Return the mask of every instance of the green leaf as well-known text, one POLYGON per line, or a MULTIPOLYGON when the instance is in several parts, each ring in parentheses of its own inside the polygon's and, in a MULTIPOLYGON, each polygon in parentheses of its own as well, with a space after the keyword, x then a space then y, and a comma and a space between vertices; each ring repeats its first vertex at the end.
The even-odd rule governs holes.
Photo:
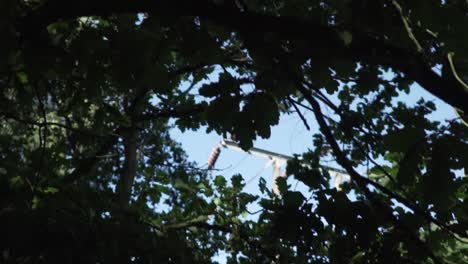
POLYGON ((301 192, 297 192, 296 191, 292 192, 287 192, 283 195, 284 205, 291 208, 299 208, 303 203, 305 199, 301 192))
POLYGON ((231 181, 232 187, 238 190, 241 190, 245 185, 245 183, 243 177, 239 174, 232 176, 231 181))
POLYGON ((214 182, 215 186, 219 188, 223 188, 225 187, 227 183, 226 179, 222 176, 218 175, 217 177, 216 175, 214 182))
POLYGON ((278 189, 281 194, 286 193, 288 191, 288 187, 286 179, 283 177, 278 177, 277 179, 276 177, 276 182, 278 189))
POLYGON ((31 202, 31 208, 34 209, 38 209, 41 203, 41 201, 39 197, 38 196, 34 196, 31 202))
POLYGON ((399 168, 396 179, 403 185, 408 185, 414 183, 416 177, 419 172, 419 165, 422 160, 421 152, 423 147, 424 146, 422 142, 418 142, 409 148, 399 163, 399 168))
POLYGON ((345 31, 341 31, 338 33, 340 37, 343 41, 346 46, 350 44, 352 42, 353 36, 352 38, 352 33, 350 31, 344 30, 345 31))
POLYGON ((262 193, 267 193, 269 192, 269 188, 268 188, 265 180, 262 176, 259 180, 259 185, 258 183, 259 189, 262 193))
POLYGON ((209 97, 214 97, 224 95, 229 95, 233 93, 236 94, 239 92, 240 86, 237 80, 231 76, 232 75, 226 73, 222 73, 221 75, 220 73, 219 81, 213 83, 205 84, 199 89, 199 93, 204 96, 209 97))
POLYGON ((56 193, 60 190, 59 189, 54 187, 48 187, 44 189, 43 192, 47 194, 51 194, 56 193))
POLYGON ((421 142, 425 142, 425 133, 422 128, 408 127, 402 129, 396 130, 390 132, 384 136, 384 143, 387 149, 390 151, 406 153, 410 147, 421 142))
POLYGON ((27 84, 28 82, 28 75, 24 72, 19 72, 18 71, 17 76, 19 80, 22 84, 27 84))

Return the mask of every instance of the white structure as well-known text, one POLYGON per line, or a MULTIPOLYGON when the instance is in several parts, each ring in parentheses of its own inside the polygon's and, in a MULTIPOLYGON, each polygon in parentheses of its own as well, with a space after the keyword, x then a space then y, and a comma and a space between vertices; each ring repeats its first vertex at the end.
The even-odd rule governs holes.
MULTIPOLYGON (((272 189, 276 195, 280 195, 276 181, 278 177, 286 177, 288 176, 281 172, 281 167, 286 165, 288 160, 293 159, 293 157, 257 148, 253 147, 247 151, 253 155, 261 157, 269 160, 265 167, 273 166, 272 189)), ((236 142, 227 139, 223 139, 213 150, 208 161, 208 168, 212 169, 220 153, 221 146, 227 148, 243 152, 245 152, 236 142)), ((342 183, 350 180, 350 177, 345 171, 327 166, 321 164, 321 168, 327 170, 334 179, 334 187, 339 190, 342 183)))

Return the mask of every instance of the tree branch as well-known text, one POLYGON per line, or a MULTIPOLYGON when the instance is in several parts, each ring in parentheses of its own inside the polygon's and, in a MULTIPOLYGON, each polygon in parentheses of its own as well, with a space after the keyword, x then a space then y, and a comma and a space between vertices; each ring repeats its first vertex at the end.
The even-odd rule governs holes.
POLYGON ((304 116, 303 115, 300 111, 300 110, 297 106, 295 102, 295 100, 294 100, 290 97, 288 98, 291 103, 299 116, 301 119, 303 123, 307 130, 310 130, 310 127, 307 122, 304 116))
POLYGON ((207 217, 203 216, 198 217, 184 222, 172 224, 168 224, 163 226, 156 225, 146 222, 150 226, 156 229, 160 232, 163 233, 168 230, 173 230, 186 229, 192 227, 200 228, 205 230, 212 231, 219 231, 225 233, 236 234, 244 241, 253 248, 259 250, 264 256, 268 256, 272 260, 276 258, 270 254, 263 246, 262 244, 257 241, 252 239, 244 232, 242 230, 237 224, 232 223, 228 223, 223 225, 213 224, 207 223, 207 217))
POLYGON ((92 173, 96 171, 98 165, 103 156, 107 154, 113 146, 117 143, 118 139, 114 134, 118 133, 117 129, 113 134, 109 135, 102 139, 102 143, 100 145, 98 149, 94 154, 79 161, 79 162, 74 171, 65 177, 61 182, 66 185, 70 184, 81 178, 85 178, 90 177, 92 173))
POLYGON ((204 111, 205 110, 205 106, 200 104, 201 105, 195 105, 193 106, 176 108, 164 110, 154 113, 148 113, 142 114, 136 117, 134 120, 138 122, 152 120, 160 118, 169 118, 186 117, 190 117, 194 115, 198 114, 204 111))
POLYGON ((87 136, 94 137, 102 137, 102 135, 97 134, 90 131, 78 129, 72 127, 61 123, 55 122, 46 121, 44 122, 39 122, 32 120, 28 120, 17 116, 11 113, 0 111, 0 115, 2 115, 7 118, 28 125, 41 127, 54 126, 59 127, 67 130, 87 136))
POLYGON ((133 128, 128 128, 123 133, 124 159, 124 163, 120 177, 116 188, 118 193, 120 202, 120 206, 125 206, 129 204, 131 197, 132 190, 134 179, 136 175, 137 171, 137 166, 138 162, 137 157, 137 131, 133 128))
MULTIPOLYGON (((405 225, 398 220, 393 214, 390 207, 385 204, 377 198, 375 196, 367 187, 368 183, 376 188, 377 184, 356 172, 338 145, 332 134, 330 129, 326 123, 321 112, 319 103, 302 88, 303 94, 308 102, 311 104, 314 114, 322 132, 331 146, 339 164, 347 171, 351 178, 358 186, 369 200, 376 206, 379 212, 383 212, 396 226, 406 233, 413 242, 417 244, 433 259, 435 263, 439 264, 443 263, 419 237, 415 234, 405 225)), ((393 194, 389 189, 390 194, 383 192, 393 198, 398 195, 393 194)))
POLYGON ((422 53, 423 51, 423 49, 421 45, 417 39, 414 34, 407 18, 404 14, 401 6, 396 0, 392 0, 391 3, 394 6, 398 13, 401 19, 408 36, 415 46, 416 48, 417 53, 422 53))
POLYGON ((389 66, 403 73, 418 83, 426 90, 447 103, 463 111, 468 113, 468 92, 460 83, 437 74, 424 61, 421 54, 409 51, 390 45, 382 40, 353 31, 353 41, 348 45, 341 39, 338 31, 334 28, 316 21, 277 16, 252 12, 244 12, 224 4, 216 4, 210 1, 195 1, 181 0, 177 1, 145 0, 134 1, 120 0, 95 0, 69 1, 51 0, 38 9, 32 11, 19 22, 21 33, 25 34, 32 33, 44 28, 49 24, 64 19, 70 19, 82 16, 99 15, 103 16, 111 14, 147 12, 155 15, 192 16, 204 17, 218 24, 243 33, 262 35, 269 33, 275 33, 285 39, 298 37, 308 42, 310 47, 308 51, 310 58, 340 58, 358 61, 373 62, 382 65, 389 66))
POLYGON ((429 222, 431 222, 443 228, 452 234, 456 234, 464 238, 468 238, 468 235, 453 229, 448 225, 436 219, 430 215, 430 213, 420 208, 406 198, 395 193, 389 189, 361 175, 355 171, 352 165, 346 156, 341 150, 331 131, 323 117, 321 112, 319 103, 315 100, 305 88, 299 87, 300 91, 312 107, 313 111, 321 130, 332 149, 336 157, 338 163, 347 171, 351 178, 361 189, 365 189, 367 184, 372 186, 386 195, 390 198, 394 199, 409 208, 415 213, 425 218, 429 222))

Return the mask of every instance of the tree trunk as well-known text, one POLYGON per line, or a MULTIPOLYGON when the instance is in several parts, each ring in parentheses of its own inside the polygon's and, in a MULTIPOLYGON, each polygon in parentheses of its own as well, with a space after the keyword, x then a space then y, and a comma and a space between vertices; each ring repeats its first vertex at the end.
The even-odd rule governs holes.
POLYGON ((127 206, 130 202, 132 192, 132 188, 137 169, 137 132, 133 129, 128 130, 130 131, 125 132, 123 137, 124 153, 124 163, 119 181, 117 186, 117 190, 119 198, 120 206, 127 206))

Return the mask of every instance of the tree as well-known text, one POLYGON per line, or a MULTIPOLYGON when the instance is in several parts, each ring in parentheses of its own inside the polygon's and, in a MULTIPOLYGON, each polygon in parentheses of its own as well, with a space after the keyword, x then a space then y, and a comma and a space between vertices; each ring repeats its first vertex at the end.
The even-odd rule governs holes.
POLYGON ((468 6, 464 1, 398 1, 394 0, 324 1, 175 1, 141 0, 25 1, 5 0, 0 3, 0 31, 3 37, 0 46, 0 113, 1 235, 2 263, 82 262, 87 263, 209 263, 220 249, 229 252, 228 263, 466 263, 468 237, 467 192, 468 145, 467 128, 460 120, 434 120, 427 117, 437 109, 433 102, 422 99, 413 104, 404 99, 416 88, 415 83, 454 108, 462 117, 468 113, 468 58, 466 33, 468 6), (312 112, 321 131, 313 137, 314 149, 288 164, 288 173, 309 187, 310 197, 288 189, 286 181, 280 181, 281 198, 274 195, 260 182, 262 197, 241 192, 245 183, 240 175, 232 178, 230 183, 188 161, 182 149, 169 135, 169 128, 195 129, 205 124, 209 131, 234 134, 243 148, 248 149, 257 136, 269 138, 271 126, 277 124, 281 113, 297 112, 307 128, 310 122, 300 114, 302 109, 312 112), (317 167, 321 159, 331 157, 348 172, 352 181, 340 191, 328 187, 329 174, 317 167), (258 201, 262 207, 256 221, 245 219, 246 205, 258 201), (209 77, 218 74, 218 82, 205 82, 209 77), (364 167, 368 176, 360 173, 364 167))

